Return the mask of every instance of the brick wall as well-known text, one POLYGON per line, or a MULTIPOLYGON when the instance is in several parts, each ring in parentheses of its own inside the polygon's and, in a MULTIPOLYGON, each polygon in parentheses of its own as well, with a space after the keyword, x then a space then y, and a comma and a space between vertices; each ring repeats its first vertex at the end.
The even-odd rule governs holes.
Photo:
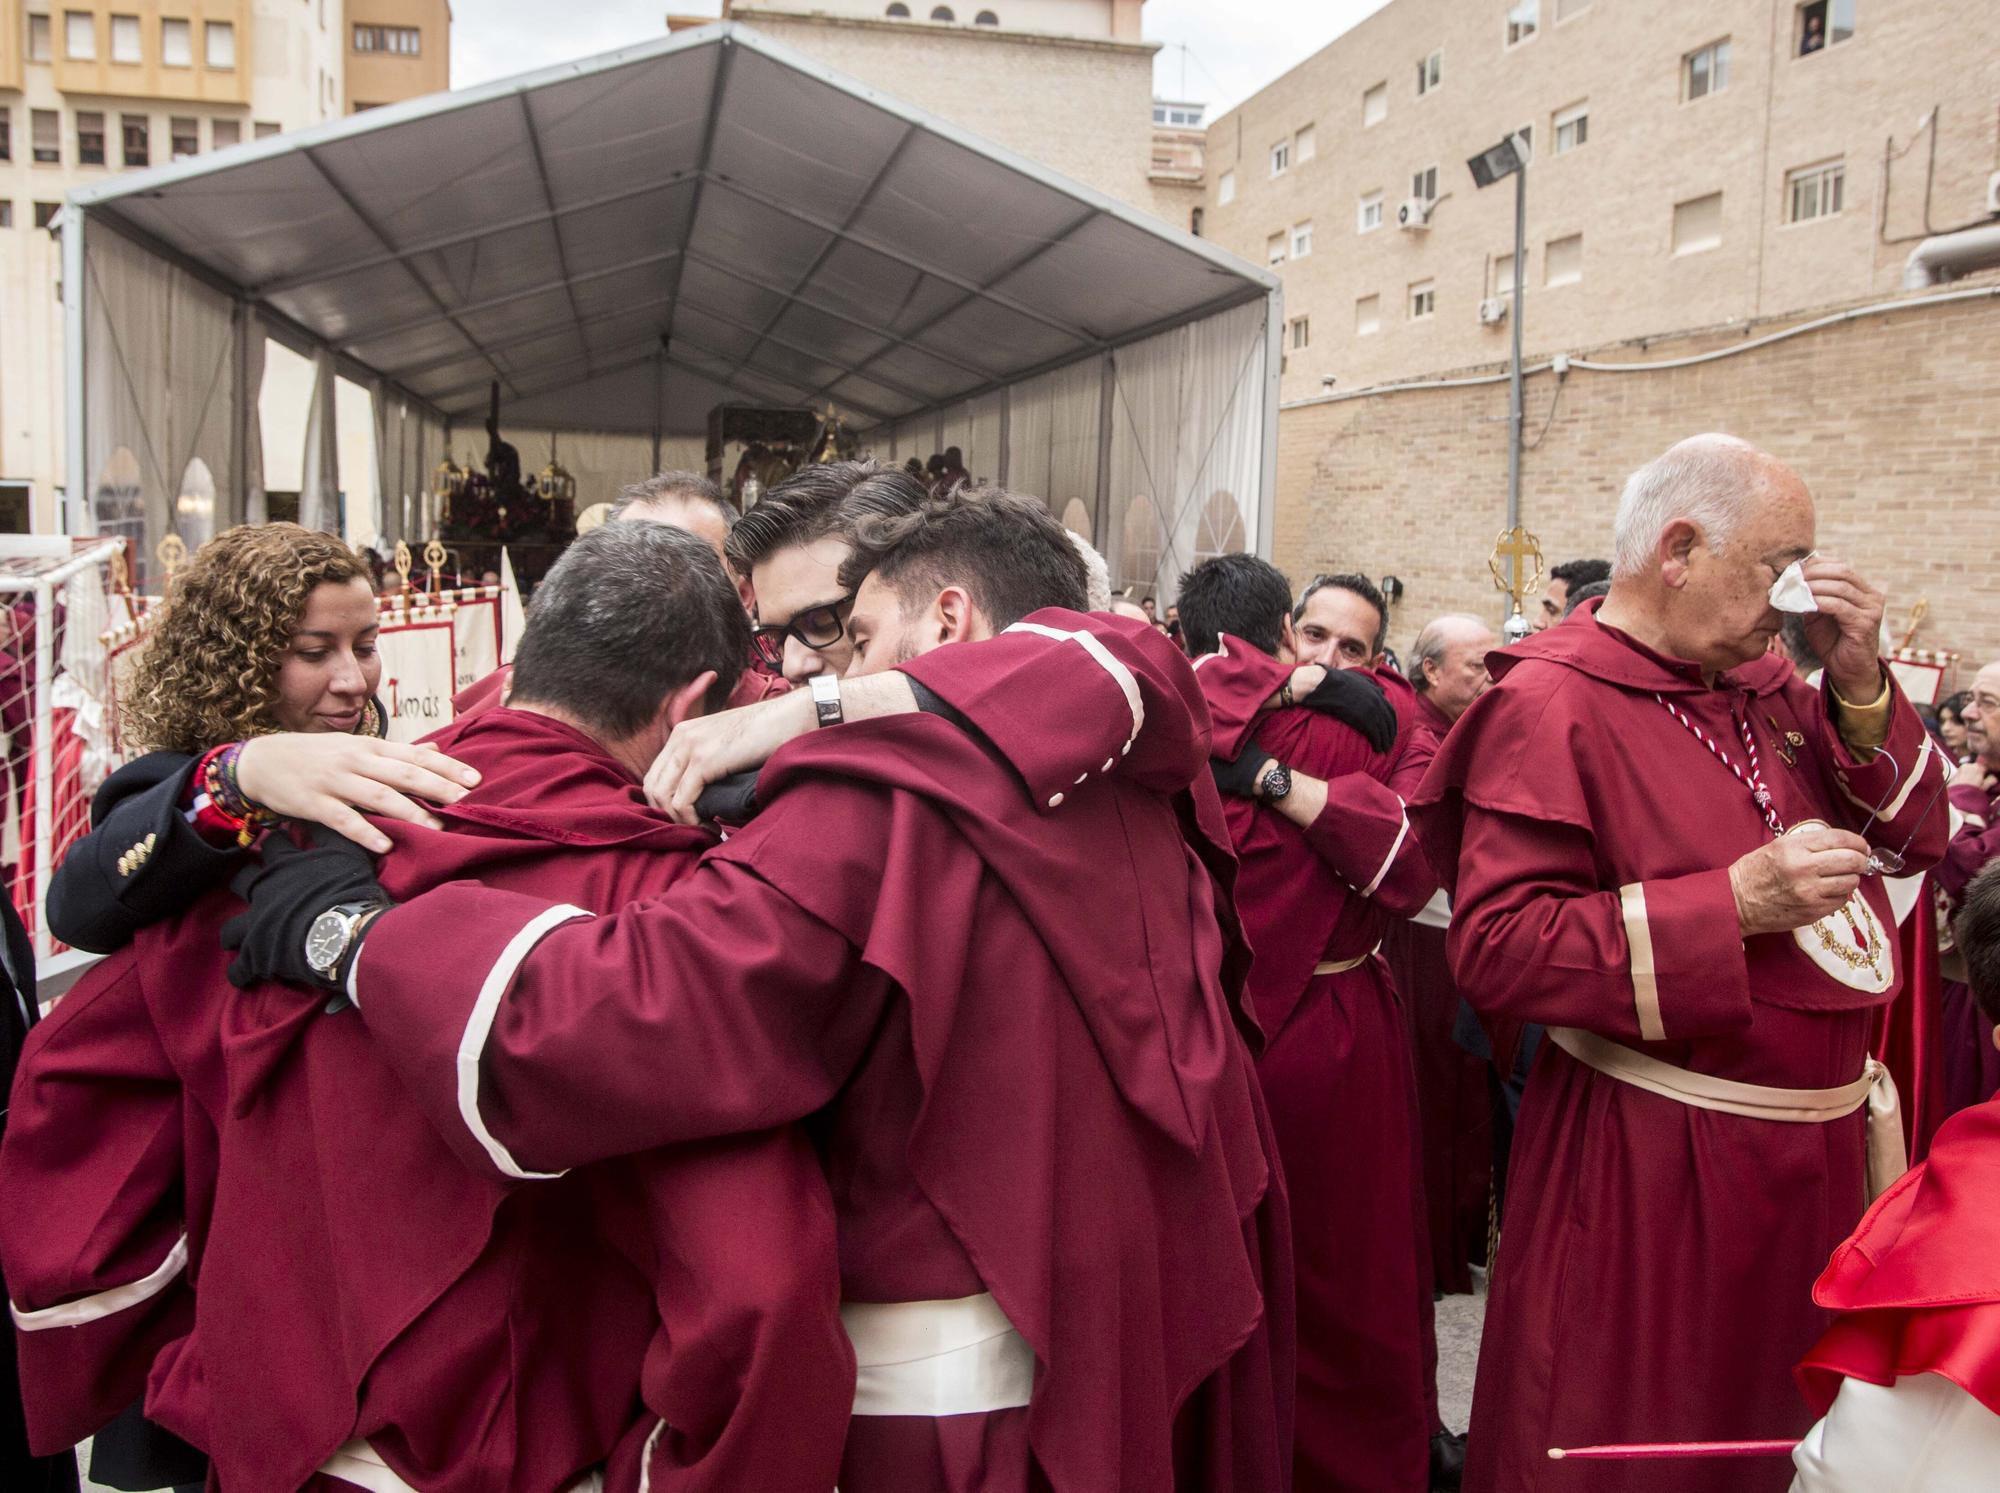
MULTIPOLYGON (((2000 298, 1915 308, 1807 333, 1765 348, 1679 370, 1612 374, 1572 370, 1559 390, 1553 373, 1532 377, 1526 385, 1522 514, 1550 562, 1609 554, 1609 525, 1628 472, 1688 434, 1719 429, 1750 440, 1796 466, 1818 500, 1820 547, 1849 559, 1889 595, 1891 627, 1899 636, 1914 603, 1927 598, 1930 610, 1917 644, 1962 652, 1961 685, 1979 663, 2000 658, 2000 298)), ((1317 571, 1349 569, 1400 576, 1408 589, 1391 629, 1393 645, 1405 652, 1422 622, 1444 611, 1466 610, 1498 619, 1500 602, 1485 565, 1505 516, 1508 390, 1502 382, 1474 388, 1384 394, 1289 408, 1281 414, 1275 560, 1297 584, 1317 571)), ((1727 346, 1784 322, 1598 352, 1592 361, 1657 361, 1727 346)))

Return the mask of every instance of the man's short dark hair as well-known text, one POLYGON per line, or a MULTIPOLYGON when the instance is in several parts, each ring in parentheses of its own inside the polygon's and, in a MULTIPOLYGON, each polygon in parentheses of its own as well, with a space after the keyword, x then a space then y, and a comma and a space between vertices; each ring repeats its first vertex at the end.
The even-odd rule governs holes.
POLYGON ((1038 500, 990 487, 962 486, 904 513, 861 516, 852 524, 853 553, 840 569, 840 585, 851 593, 872 574, 894 589, 904 606, 926 605, 946 586, 961 586, 997 630, 1047 606, 1082 611, 1088 608, 1086 568, 1066 530, 1038 500))
POLYGON ((623 740, 646 726, 667 695, 711 669, 718 677, 705 698, 710 711, 725 705, 749 654, 749 623, 734 587, 711 546, 679 528, 654 523, 608 523, 575 540, 536 587, 514 664, 513 697, 525 704, 553 706, 606 740, 623 740))
POLYGON ((1345 590, 1359 597, 1373 607, 1378 617, 1378 627, 1372 642, 1371 653, 1380 654, 1387 645, 1389 617, 1387 601, 1380 589, 1365 576, 1357 573, 1333 573, 1319 576, 1305 589, 1292 613, 1294 623, 1302 620, 1308 602, 1319 590, 1330 587, 1345 590))
POLYGON ((1611 582, 1607 579, 1587 583, 1581 586, 1569 589, 1566 594, 1563 615, 1566 618, 1585 602, 1609 594, 1611 582))
POLYGON ((1209 558, 1180 577, 1177 590, 1179 617, 1189 653, 1197 656, 1218 651, 1221 634, 1227 632, 1268 653, 1275 654, 1281 642, 1283 622, 1291 605, 1291 587, 1286 577, 1268 562, 1244 552, 1209 558))
POLYGON ((826 535, 843 532, 859 518, 909 513, 928 498, 924 483, 902 470, 869 459, 806 465, 777 483, 732 528, 725 546, 731 563, 745 576, 755 564, 780 548, 807 544, 826 535))
POLYGON ((1611 565, 1609 561, 1598 559, 1577 559, 1551 567, 1549 574, 1551 579, 1563 581, 1570 595, 1581 587, 1611 579, 1611 565))
POLYGON ((661 472, 623 488, 613 502, 608 517, 610 521, 623 520, 634 505, 677 502, 697 502, 709 504, 722 516, 726 525, 732 525, 738 520, 735 510, 718 485, 703 475, 688 471, 673 470, 661 472))
POLYGON ((2000 861, 1989 863, 1967 886, 1953 924, 1953 939, 1967 970, 1967 982, 1978 1006, 1990 1022, 2000 1022, 2000 861))

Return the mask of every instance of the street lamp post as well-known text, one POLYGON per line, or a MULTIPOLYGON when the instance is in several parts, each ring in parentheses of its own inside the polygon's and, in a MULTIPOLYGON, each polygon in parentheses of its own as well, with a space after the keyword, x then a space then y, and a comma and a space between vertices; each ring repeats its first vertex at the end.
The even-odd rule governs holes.
MULTIPOLYGON (((1520 485, 1524 427, 1522 353, 1525 251, 1526 171, 1530 150, 1526 137, 1517 131, 1467 162, 1477 188, 1482 189, 1507 176, 1513 176, 1515 188, 1514 246, 1512 264, 1511 337, 1507 522, 1510 532, 1520 529, 1520 485)), ((1526 635, 1517 593, 1513 614, 1507 618, 1508 642, 1517 641, 1516 628, 1526 635)), ((1516 586, 1520 582, 1517 560, 1516 586)))

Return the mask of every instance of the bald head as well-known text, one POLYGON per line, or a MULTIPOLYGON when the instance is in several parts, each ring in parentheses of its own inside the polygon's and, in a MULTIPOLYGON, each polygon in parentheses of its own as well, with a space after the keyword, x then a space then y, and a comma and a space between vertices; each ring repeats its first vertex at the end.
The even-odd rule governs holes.
POLYGON ((1767 598, 1779 572, 1814 549, 1815 517, 1811 496, 1799 475, 1776 458, 1733 436, 1706 434, 1683 440, 1633 474, 1623 489, 1615 520, 1612 588, 1598 619, 1628 632, 1651 646, 1698 664, 1711 675, 1765 654, 1783 619, 1767 598))
POLYGON ((1107 607, 1103 609, 1114 615, 1148 623, 1152 620, 1140 605, 1120 596, 1112 599, 1107 607))
POLYGON ((1464 614, 1447 614, 1432 620, 1419 632, 1411 653, 1412 683, 1448 720, 1455 721, 1490 683, 1484 656, 1499 644, 1493 629, 1479 618, 1464 614))
MULTIPOLYGON (((656 523, 682 530, 709 544, 734 578, 725 545, 736 514, 716 485, 698 474, 677 471, 661 473, 625 488, 612 506, 609 520, 656 523)), ((736 581, 739 596, 747 609, 752 603, 747 584, 739 576, 736 581)))
POLYGON ((1967 748, 1990 769, 2000 772, 2000 662, 1988 664, 1977 672, 1967 696, 1962 715, 1967 732, 1967 748))

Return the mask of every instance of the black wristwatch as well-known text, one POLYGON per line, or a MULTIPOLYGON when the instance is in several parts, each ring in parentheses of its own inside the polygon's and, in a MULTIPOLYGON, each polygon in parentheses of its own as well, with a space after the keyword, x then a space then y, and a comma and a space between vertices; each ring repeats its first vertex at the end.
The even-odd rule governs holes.
POLYGON ((1263 801, 1273 803, 1283 800, 1292 790, 1292 778, 1288 768, 1274 759, 1258 781, 1258 796, 1263 801))
POLYGON ((357 933, 369 914, 380 909, 381 904, 356 902, 338 905, 320 914, 310 926, 306 940, 305 953, 308 966, 327 984, 338 986, 344 981, 345 970, 355 947, 357 933))

